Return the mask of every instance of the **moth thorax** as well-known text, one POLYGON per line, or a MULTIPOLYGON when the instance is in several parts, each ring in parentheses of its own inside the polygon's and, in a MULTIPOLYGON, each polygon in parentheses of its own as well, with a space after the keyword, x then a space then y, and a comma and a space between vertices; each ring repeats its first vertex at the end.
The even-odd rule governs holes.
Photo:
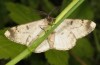
POLYGON ((52 25, 54 20, 55 19, 49 16, 46 18, 48 22, 48 25, 52 25))

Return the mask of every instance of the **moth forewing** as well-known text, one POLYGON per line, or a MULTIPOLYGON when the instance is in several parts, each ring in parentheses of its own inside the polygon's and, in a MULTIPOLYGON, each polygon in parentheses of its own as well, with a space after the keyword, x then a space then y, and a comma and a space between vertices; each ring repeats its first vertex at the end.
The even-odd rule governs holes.
POLYGON ((40 26, 44 26, 49 25, 47 23, 49 22, 45 21, 45 19, 43 19, 29 23, 21 25, 14 27, 11 28, 5 32, 5 36, 9 39, 17 43, 19 43, 25 45, 29 45, 29 44, 31 41, 36 39, 39 33, 41 33, 43 31, 40 27, 40 26))
POLYGON ((75 35, 76 39, 77 39, 81 38, 85 36, 94 30, 96 25, 93 21, 86 20, 82 20, 77 19, 73 20, 73 23, 71 24, 70 31, 75 35))

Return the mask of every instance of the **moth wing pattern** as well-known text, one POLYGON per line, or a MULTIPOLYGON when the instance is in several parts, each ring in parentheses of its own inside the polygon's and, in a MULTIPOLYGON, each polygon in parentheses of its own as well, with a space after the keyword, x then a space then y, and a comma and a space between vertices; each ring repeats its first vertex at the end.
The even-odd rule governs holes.
POLYGON ((48 41, 49 40, 44 40, 35 50, 35 51, 33 52, 38 53, 44 52, 50 49, 50 47, 48 41))
POLYGON ((75 46, 76 39, 74 35, 70 30, 71 24, 70 20, 68 20, 63 22, 59 25, 60 26, 56 28, 54 32, 55 32, 55 38, 54 45, 54 49, 61 50, 68 50, 72 48, 74 46, 75 46))
MULTIPOLYGON (((96 25, 93 21, 86 20, 74 19, 66 19, 52 32, 54 33, 51 33, 48 37, 48 39, 44 40, 35 50, 35 51, 33 52, 38 53, 44 52, 50 49, 63 50, 68 50, 74 47, 76 44, 77 39, 81 38, 85 36, 91 32, 95 29, 96 25)), ((45 30, 43 30, 43 29, 46 25, 47 27, 49 22, 48 23, 47 19, 42 19, 37 21, 36 21, 26 24, 21 25, 14 27, 11 28, 5 32, 5 36, 9 39, 17 43, 21 44, 26 45, 28 46, 30 43, 31 42, 36 39, 37 39, 38 35, 45 30), (43 25, 44 27, 42 27, 43 25)))
POLYGON ((55 38, 54 45, 54 49, 61 50, 68 50, 72 48, 76 45, 76 40, 85 36, 94 30, 96 25, 93 21, 86 20, 74 19, 66 19, 59 25, 60 26, 56 28, 54 32, 55 32, 55 38))
POLYGON ((29 45, 31 41, 36 39, 39 33, 41 33, 41 31, 43 31, 40 26, 46 26, 48 22, 46 21, 44 20, 46 19, 43 19, 29 23, 21 25, 19 25, 15 27, 10 28, 10 29, 5 32, 5 36, 9 39, 17 43, 19 43, 25 45, 29 45))
POLYGON ((96 25, 93 21, 87 20, 75 19, 66 19, 63 21, 68 22, 66 21, 70 20, 70 22, 72 22, 70 27, 70 31, 75 35, 76 39, 82 38, 83 37, 90 33, 95 29, 96 25))

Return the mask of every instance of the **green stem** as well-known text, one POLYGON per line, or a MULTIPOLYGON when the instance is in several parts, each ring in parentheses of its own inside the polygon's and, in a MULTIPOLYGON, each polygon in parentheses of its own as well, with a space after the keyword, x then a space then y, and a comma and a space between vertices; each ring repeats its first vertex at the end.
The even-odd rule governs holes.
POLYGON ((99 54, 100 52, 100 46, 99 41, 97 35, 96 36, 97 31, 96 30, 93 32, 95 41, 97 51, 98 51, 99 54))
POLYGON ((100 46, 97 34, 96 35, 97 31, 98 30, 94 30, 93 35, 94 33, 94 38, 97 51, 97 54, 96 59, 99 59, 100 57, 100 46))
POLYGON ((85 0, 73 0, 61 13, 61 15, 60 13, 58 17, 57 15, 55 22, 54 20, 55 24, 54 22, 55 25, 52 25, 51 29, 49 26, 47 30, 49 31, 47 33, 43 33, 31 44, 33 45, 28 46, 30 47, 26 49, 20 54, 16 57, 6 64, 7 65, 14 65, 21 60, 31 53, 30 51, 34 51, 36 48, 36 46, 37 48, 39 44, 43 42, 42 41, 46 39, 51 32, 59 25, 60 25, 61 21, 62 23, 65 18, 67 18, 78 6, 85 0), (29 51, 29 49, 30 49, 30 50, 29 51))

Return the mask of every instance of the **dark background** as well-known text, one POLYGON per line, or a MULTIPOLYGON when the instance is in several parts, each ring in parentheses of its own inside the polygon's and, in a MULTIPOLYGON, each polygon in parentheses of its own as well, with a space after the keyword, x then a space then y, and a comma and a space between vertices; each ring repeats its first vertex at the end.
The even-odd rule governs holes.
MULTIPOLYGON (((75 19, 86 19, 93 20, 97 25, 96 29, 89 35, 84 38, 81 39, 77 41, 77 43, 75 47, 69 51, 64 51, 50 50, 44 53, 37 54, 35 53, 30 54, 30 55, 23 60, 22 60, 18 63, 15 65, 100 65, 100 31, 100 22, 99 24, 100 16, 100 0, 87 0, 79 6, 68 18, 75 19)), ((4 65, 22 51, 27 47, 19 45, 18 45, 13 42, 10 41, 6 39, 5 38, 3 34, 4 34, 4 31, 10 27, 21 24, 27 23, 35 20, 39 20, 39 19, 47 17, 49 13, 51 13, 50 16, 55 18, 60 13, 61 13, 64 8, 72 1, 70 0, 0 0, 0 60, 0 65, 4 65)))

